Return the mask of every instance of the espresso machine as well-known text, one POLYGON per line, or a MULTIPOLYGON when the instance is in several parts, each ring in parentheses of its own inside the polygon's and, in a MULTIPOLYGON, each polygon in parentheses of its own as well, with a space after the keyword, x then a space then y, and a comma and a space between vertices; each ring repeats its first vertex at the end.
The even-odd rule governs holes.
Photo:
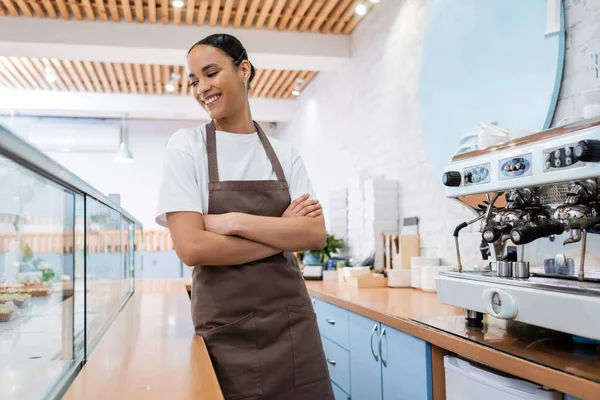
POLYGON ((571 334, 580 338, 600 340, 600 118, 541 132, 486 148, 454 156, 442 177, 447 197, 456 199, 474 211, 474 218, 457 226, 454 232, 458 270, 440 273, 436 282, 440 302, 464 308, 467 325, 481 326, 484 312, 497 318, 514 320, 571 334), (482 235, 471 247, 482 260, 472 265, 462 265, 460 231, 473 223, 482 235))

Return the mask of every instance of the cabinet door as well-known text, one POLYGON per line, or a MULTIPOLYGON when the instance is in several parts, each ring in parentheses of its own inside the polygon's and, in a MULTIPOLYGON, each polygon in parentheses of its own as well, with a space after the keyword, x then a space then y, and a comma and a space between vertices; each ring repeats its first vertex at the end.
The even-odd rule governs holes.
POLYGON ((381 329, 381 325, 377 322, 354 313, 350 312, 349 319, 350 359, 351 389, 350 393, 353 399, 368 400, 381 400, 382 396, 380 359, 378 351, 378 340, 381 329))
POLYGON ((383 400, 432 400, 431 359, 431 349, 428 343, 382 324, 382 331, 378 342, 382 366, 383 400))

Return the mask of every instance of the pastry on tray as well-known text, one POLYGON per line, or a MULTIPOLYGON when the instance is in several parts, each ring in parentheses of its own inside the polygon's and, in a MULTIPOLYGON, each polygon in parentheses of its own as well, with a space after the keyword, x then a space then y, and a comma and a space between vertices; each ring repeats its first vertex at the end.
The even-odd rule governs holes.
POLYGON ((18 293, 14 295, 14 297, 13 301, 16 306, 20 308, 23 307, 28 304, 32 296, 30 294, 26 293, 18 293))
POLYGON ((0 305, 0 322, 7 322, 9 321, 16 315, 18 308, 12 301, 0 305))
POLYGON ((27 293, 28 293, 33 297, 42 297, 49 296, 51 292, 51 287, 42 285, 36 285, 34 286, 29 286, 27 289, 27 293))

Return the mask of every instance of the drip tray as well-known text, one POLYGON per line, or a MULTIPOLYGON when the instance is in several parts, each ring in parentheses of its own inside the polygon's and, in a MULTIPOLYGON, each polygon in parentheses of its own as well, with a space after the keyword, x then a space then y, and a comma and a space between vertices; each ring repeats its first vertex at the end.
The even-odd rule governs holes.
POLYGON ((534 275, 527 279, 507 278, 497 277, 495 272, 467 271, 463 271, 462 273, 445 271, 446 272, 440 272, 440 276, 446 276, 454 278, 473 280, 495 284, 507 285, 531 288, 543 290, 556 291, 567 293, 594 296, 600 296, 600 282, 590 281, 580 281, 570 278, 562 277, 540 276, 534 275))

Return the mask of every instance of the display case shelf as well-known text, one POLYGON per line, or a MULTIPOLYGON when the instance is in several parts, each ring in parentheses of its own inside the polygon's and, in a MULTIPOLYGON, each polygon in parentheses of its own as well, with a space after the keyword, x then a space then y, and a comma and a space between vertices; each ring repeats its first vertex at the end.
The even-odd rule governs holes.
POLYGON ((0 127, 0 399, 14 399, 59 398, 134 291, 136 236, 142 236, 142 226, 137 220, 103 194, 30 145, 0 127))

